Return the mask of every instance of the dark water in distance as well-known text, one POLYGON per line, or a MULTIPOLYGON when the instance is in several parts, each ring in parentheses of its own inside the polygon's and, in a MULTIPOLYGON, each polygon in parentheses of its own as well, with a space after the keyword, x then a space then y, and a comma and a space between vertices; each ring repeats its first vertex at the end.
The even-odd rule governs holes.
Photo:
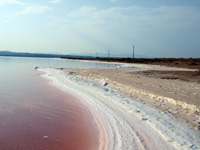
POLYGON ((33 71, 33 66, 46 67, 60 67, 58 68, 67 67, 73 68, 88 67, 93 68, 116 67, 114 66, 103 63, 94 63, 78 61, 42 58, 31 58, 9 57, 0 57, 0 150, 62 150, 66 149, 73 150, 80 149, 84 150, 92 149, 96 149, 98 145, 98 141, 94 124, 90 113, 81 102, 72 96, 54 87, 49 85, 49 81, 38 76, 38 72, 33 71))

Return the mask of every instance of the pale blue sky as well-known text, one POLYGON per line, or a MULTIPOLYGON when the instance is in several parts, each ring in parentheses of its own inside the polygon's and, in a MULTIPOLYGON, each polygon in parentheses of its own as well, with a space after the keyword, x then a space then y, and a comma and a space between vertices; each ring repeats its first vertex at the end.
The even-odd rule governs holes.
POLYGON ((200 0, 33 0, 0 0, 0 50, 9 50, 19 52, 32 52, 73 54, 86 53, 106 53, 109 49, 112 55, 128 54, 132 55, 132 46, 135 44, 136 54, 157 57, 200 57, 200 0))

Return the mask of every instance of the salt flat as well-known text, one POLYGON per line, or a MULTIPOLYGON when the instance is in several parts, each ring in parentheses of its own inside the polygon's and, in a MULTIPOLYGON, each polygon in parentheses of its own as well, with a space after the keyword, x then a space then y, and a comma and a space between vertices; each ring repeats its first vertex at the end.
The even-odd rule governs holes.
MULTIPOLYGON (((171 92, 166 89, 167 84, 172 91, 173 91, 172 83, 164 83, 165 81, 154 80, 142 75, 131 73, 139 68, 139 71, 145 70, 152 70, 151 66, 132 66, 132 69, 125 67, 114 69, 42 69, 47 72, 46 77, 52 79, 54 85, 75 95, 86 105, 93 115, 99 132, 99 149, 200 149, 200 133, 194 130, 196 126, 195 122, 198 122, 199 118, 199 107, 194 103, 188 103, 184 100, 182 100, 164 94, 171 92), (184 123, 184 118, 190 118, 193 114, 193 124, 188 119, 188 124, 184 123), (149 90, 151 89, 158 89, 156 90, 149 90), (187 117, 180 117, 182 116, 189 116, 187 117)), ((199 84, 192 84, 191 86, 198 93, 199 84)), ((184 91, 185 85, 180 85, 178 91, 184 91)), ((177 86, 173 87, 177 89, 178 83, 172 82, 177 86)), ((159 69, 159 65, 154 67, 155 68, 159 69)), ((198 97, 198 94, 194 95, 198 97)))

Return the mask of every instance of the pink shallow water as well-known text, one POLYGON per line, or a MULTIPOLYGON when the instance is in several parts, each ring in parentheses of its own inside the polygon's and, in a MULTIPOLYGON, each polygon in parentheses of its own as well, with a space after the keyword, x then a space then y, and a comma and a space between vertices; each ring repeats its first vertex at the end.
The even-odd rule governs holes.
MULTIPOLYGON (((37 88, 31 88, 31 93, 22 93, 24 94, 16 97, 15 102, 8 106, 5 101, 4 103, 6 107, 1 106, 0 115, 0 150, 90 150, 94 150, 98 148, 98 136, 96 128, 91 115, 87 108, 76 98, 73 96, 60 90, 53 86, 49 85, 48 81, 40 77, 36 80, 40 80, 39 87, 37 84, 37 88)), ((8 99, 10 97, 5 97, 8 99)))

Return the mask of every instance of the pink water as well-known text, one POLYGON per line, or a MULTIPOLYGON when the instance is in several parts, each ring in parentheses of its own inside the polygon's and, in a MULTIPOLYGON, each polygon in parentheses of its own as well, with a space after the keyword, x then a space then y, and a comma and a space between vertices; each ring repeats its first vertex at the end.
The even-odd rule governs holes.
POLYGON ((31 69, 24 68, 19 67, 17 71, 12 68, 2 68, 6 71, 0 71, 1 74, 0 85, 0 150, 94 150, 98 148, 98 136, 92 116, 89 111, 80 101, 82 101, 67 93, 66 93, 49 84, 49 81, 41 77, 31 69), (15 72, 15 77, 12 76, 15 72))

